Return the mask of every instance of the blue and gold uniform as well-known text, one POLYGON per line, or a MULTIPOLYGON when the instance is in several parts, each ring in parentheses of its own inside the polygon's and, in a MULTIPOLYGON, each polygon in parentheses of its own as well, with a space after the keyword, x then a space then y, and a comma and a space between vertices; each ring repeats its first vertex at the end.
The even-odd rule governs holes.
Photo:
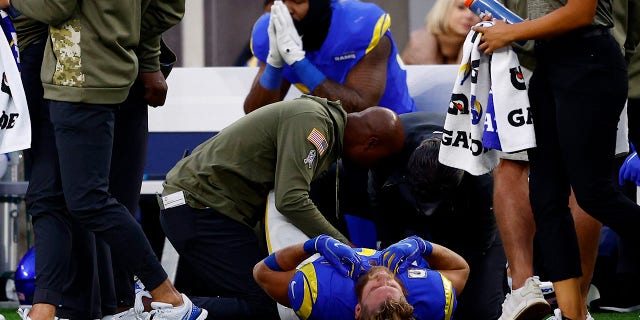
MULTIPOLYGON (((406 71, 403 67, 390 31, 390 16, 374 3, 367 3, 354 0, 331 1, 332 15, 329 31, 325 40, 319 50, 306 53, 306 57, 328 78, 339 83, 344 83, 349 72, 365 55, 378 45, 381 38, 385 35, 392 41, 392 51, 387 62, 387 77, 385 91, 378 104, 393 110, 398 114, 416 111, 413 99, 409 94, 406 78, 406 71)), ((267 29, 270 15, 266 14, 258 19, 253 29, 251 43, 253 54, 265 64, 269 49, 269 43, 267 29)), ((284 65, 283 75, 286 80, 293 84, 303 93, 309 93, 308 89, 304 86, 291 66, 284 65)))
MULTIPOLYGON (((325 258, 320 258, 315 261, 302 266, 296 273, 290 282, 288 292, 291 306, 300 319, 354 319, 355 315, 354 311, 357 303, 355 288, 356 282, 339 274, 325 258)), ((448 320, 452 318, 456 305, 455 291, 448 279, 436 271, 429 269, 426 260, 422 259, 398 276, 408 293, 407 300, 414 308, 414 317, 419 320, 448 320)), ((380 252, 370 249, 359 249, 361 255, 366 256, 370 260, 379 260, 380 252)))

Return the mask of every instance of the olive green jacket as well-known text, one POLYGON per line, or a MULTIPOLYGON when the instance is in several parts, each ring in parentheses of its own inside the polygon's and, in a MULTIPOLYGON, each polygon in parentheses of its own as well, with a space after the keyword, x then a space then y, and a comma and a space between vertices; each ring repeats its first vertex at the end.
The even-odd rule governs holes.
POLYGON ((184 191, 187 204, 194 208, 208 207, 252 228, 264 218, 268 194, 271 190, 275 190, 275 207, 309 238, 325 233, 345 242, 349 241, 326 220, 309 197, 310 183, 328 170, 329 166, 337 160, 342 150, 342 143, 346 121, 346 113, 338 102, 330 102, 322 98, 304 96, 295 100, 280 102, 265 106, 246 115, 197 147, 191 155, 178 162, 167 175, 163 195, 184 191))
POLYGON ((96 104, 116 104, 125 100, 139 71, 159 71, 160 39, 162 33, 179 22, 184 14, 185 0, 96 0, 90 1, 68 0, 12 0, 10 4, 23 14, 49 26, 49 35, 43 61, 41 76, 45 92, 45 98, 58 101, 77 102, 96 104))

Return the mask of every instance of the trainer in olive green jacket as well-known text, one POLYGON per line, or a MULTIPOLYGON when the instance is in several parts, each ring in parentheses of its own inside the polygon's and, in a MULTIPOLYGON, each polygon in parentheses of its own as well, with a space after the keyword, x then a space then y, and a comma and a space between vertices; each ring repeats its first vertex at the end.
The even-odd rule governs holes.
POLYGON ((268 193, 275 189, 275 207, 298 228, 310 237, 327 234, 348 244, 348 240, 325 219, 309 197, 310 182, 322 174, 342 155, 357 163, 367 166, 381 158, 399 151, 404 143, 404 132, 396 114, 387 108, 375 107, 347 115, 338 102, 330 102, 323 98, 305 96, 291 101, 284 101, 265 106, 243 117, 197 147, 191 155, 179 161, 167 175, 163 195, 184 191, 187 204, 195 209, 208 207, 252 228, 264 217, 268 193))
POLYGON ((44 56, 41 77, 44 88, 44 97, 50 100, 96 104, 116 104, 125 100, 133 83, 139 72, 149 72, 159 70, 160 37, 163 32, 178 23, 184 14, 184 0, 96 0, 90 1, 68 0, 11 0, 10 4, 25 15, 49 25, 49 37, 44 56))

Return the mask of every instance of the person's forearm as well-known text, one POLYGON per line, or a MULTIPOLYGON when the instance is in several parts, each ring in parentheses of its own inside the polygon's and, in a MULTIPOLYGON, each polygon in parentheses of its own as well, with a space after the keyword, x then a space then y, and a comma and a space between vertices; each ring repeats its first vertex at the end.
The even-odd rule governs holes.
POLYGON ((524 40, 548 38, 561 35, 573 30, 592 24, 597 2, 593 0, 580 2, 574 0, 569 2, 566 6, 560 8, 542 17, 535 19, 512 25, 512 30, 515 40, 524 40))
POLYGON ((324 234, 328 235, 346 244, 350 244, 350 241, 343 234, 327 221, 321 213, 316 208, 310 211, 296 211, 279 210, 283 215, 289 219, 292 224, 306 235, 311 238, 324 234))
MULTIPOLYGON (((294 174, 288 174, 275 180, 280 181, 279 185, 276 185, 275 202, 278 212, 288 219, 290 223, 310 238, 325 234, 330 236, 344 243, 349 243, 349 240, 326 219, 309 197, 308 190, 304 190, 305 187, 301 181, 307 179, 294 174), (300 180, 300 185, 294 182, 300 180), (286 186, 283 182, 287 181, 286 186)), ((294 166, 293 162, 289 162, 283 157, 279 157, 280 165, 284 166, 289 163, 294 166)), ((310 183, 308 180, 304 184, 310 183)))
MULTIPOLYGON (((327 78, 311 92, 313 95, 326 98, 331 101, 335 101, 340 100, 344 110, 348 113, 361 111, 369 107, 377 105, 377 101, 367 101, 367 99, 363 98, 357 90, 347 87, 327 78)), ((364 82, 362 85, 367 86, 364 82)))
POLYGON ((468 269, 469 267, 466 261, 461 256, 449 249, 440 245, 433 243, 430 244, 434 247, 432 253, 428 256, 423 257, 427 260, 431 269, 438 270, 461 270, 468 269))
POLYGON ((148 39, 154 38, 162 33, 178 24, 183 18, 185 11, 185 0, 158 0, 150 3, 148 7, 146 7, 141 18, 141 24, 140 41, 145 41, 148 39))
POLYGON ((6 1, 7 6, 10 4, 25 15, 46 24, 54 26, 61 24, 70 18, 75 11, 78 5, 78 0, 59 0, 55 1, 41 0, 10 0, 12 1, 3 0, 1 1, 6 1))
POLYGON ((275 252, 256 264, 253 271, 253 275, 256 282, 266 293, 279 303, 290 308, 290 302, 288 296, 289 283, 296 272, 296 267, 311 255, 304 251, 304 243, 298 244, 286 247, 275 252))
POLYGON ((304 243, 300 243, 298 244, 292 245, 279 250, 274 253, 277 262, 280 268, 284 271, 295 270, 298 265, 311 256, 311 254, 306 253, 304 250, 304 243))
POLYGON ((274 90, 270 90, 262 86, 259 81, 260 77, 259 75, 253 83, 249 93, 245 99, 243 107, 245 114, 247 114, 259 108, 269 104, 277 102, 281 100, 281 92, 280 88, 274 90))
POLYGON ((265 65, 262 64, 254 80, 250 90, 244 102, 244 112, 247 114, 261 107, 281 100, 289 89, 289 85, 282 80, 279 81, 277 89, 269 89, 264 87, 260 82, 266 69, 265 65))
POLYGON ((462 293, 469 275, 470 270, 468 264, 461 256, 449 249, 439 245, 432 243, 433 249, 431 255, 424 257, 428 262, 430 269, 435 270, 446 277, 451 283, 456 292, 457 296, 462 293))

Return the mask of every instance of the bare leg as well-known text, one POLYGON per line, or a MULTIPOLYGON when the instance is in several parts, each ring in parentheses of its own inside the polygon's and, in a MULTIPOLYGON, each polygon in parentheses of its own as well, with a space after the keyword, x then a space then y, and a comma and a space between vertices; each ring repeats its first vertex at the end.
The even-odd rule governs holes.
POLYGON ((154 301, 168 303, 174 306, 180 306, 184 303, 181 295, 173 285, 167 278, 161 285, 154 289, 150 292, 152 296, 154 301))
POLYGON ((571 210, 577 234, 580 251, 582 275, 580 279, 581 299, 583 305, 586 306, 588 292, 593 275, 598 251, 599 241, 602 224, 598 221, 590 216, 583 210, 579 207, 572 191, 569 201, 569 206, 571 210))
POLYGON ((54 305, 43 303, 35 303, 32 307, 27 315, 33 320, 54 320, 56 312, 56 308, 54 305))
POLYGON ((528 162, 501 159, 499 164, 494 170, 494 208, 497 224, 502 238, 505 251, 509 263, 512 280, 512 286, 514 290, 522 287, 526 279, 533 276, 533 240, 535 232, 535 223, 529 199, 528 172, 528 162))
POLYGON ((558 306, 562 311, 563 316, 573 320, 577 320, 586 319, 586 306, 582 301, 580 292, 581 278, 573 278, 564 280, 553 283, 558 304, 558 306))

